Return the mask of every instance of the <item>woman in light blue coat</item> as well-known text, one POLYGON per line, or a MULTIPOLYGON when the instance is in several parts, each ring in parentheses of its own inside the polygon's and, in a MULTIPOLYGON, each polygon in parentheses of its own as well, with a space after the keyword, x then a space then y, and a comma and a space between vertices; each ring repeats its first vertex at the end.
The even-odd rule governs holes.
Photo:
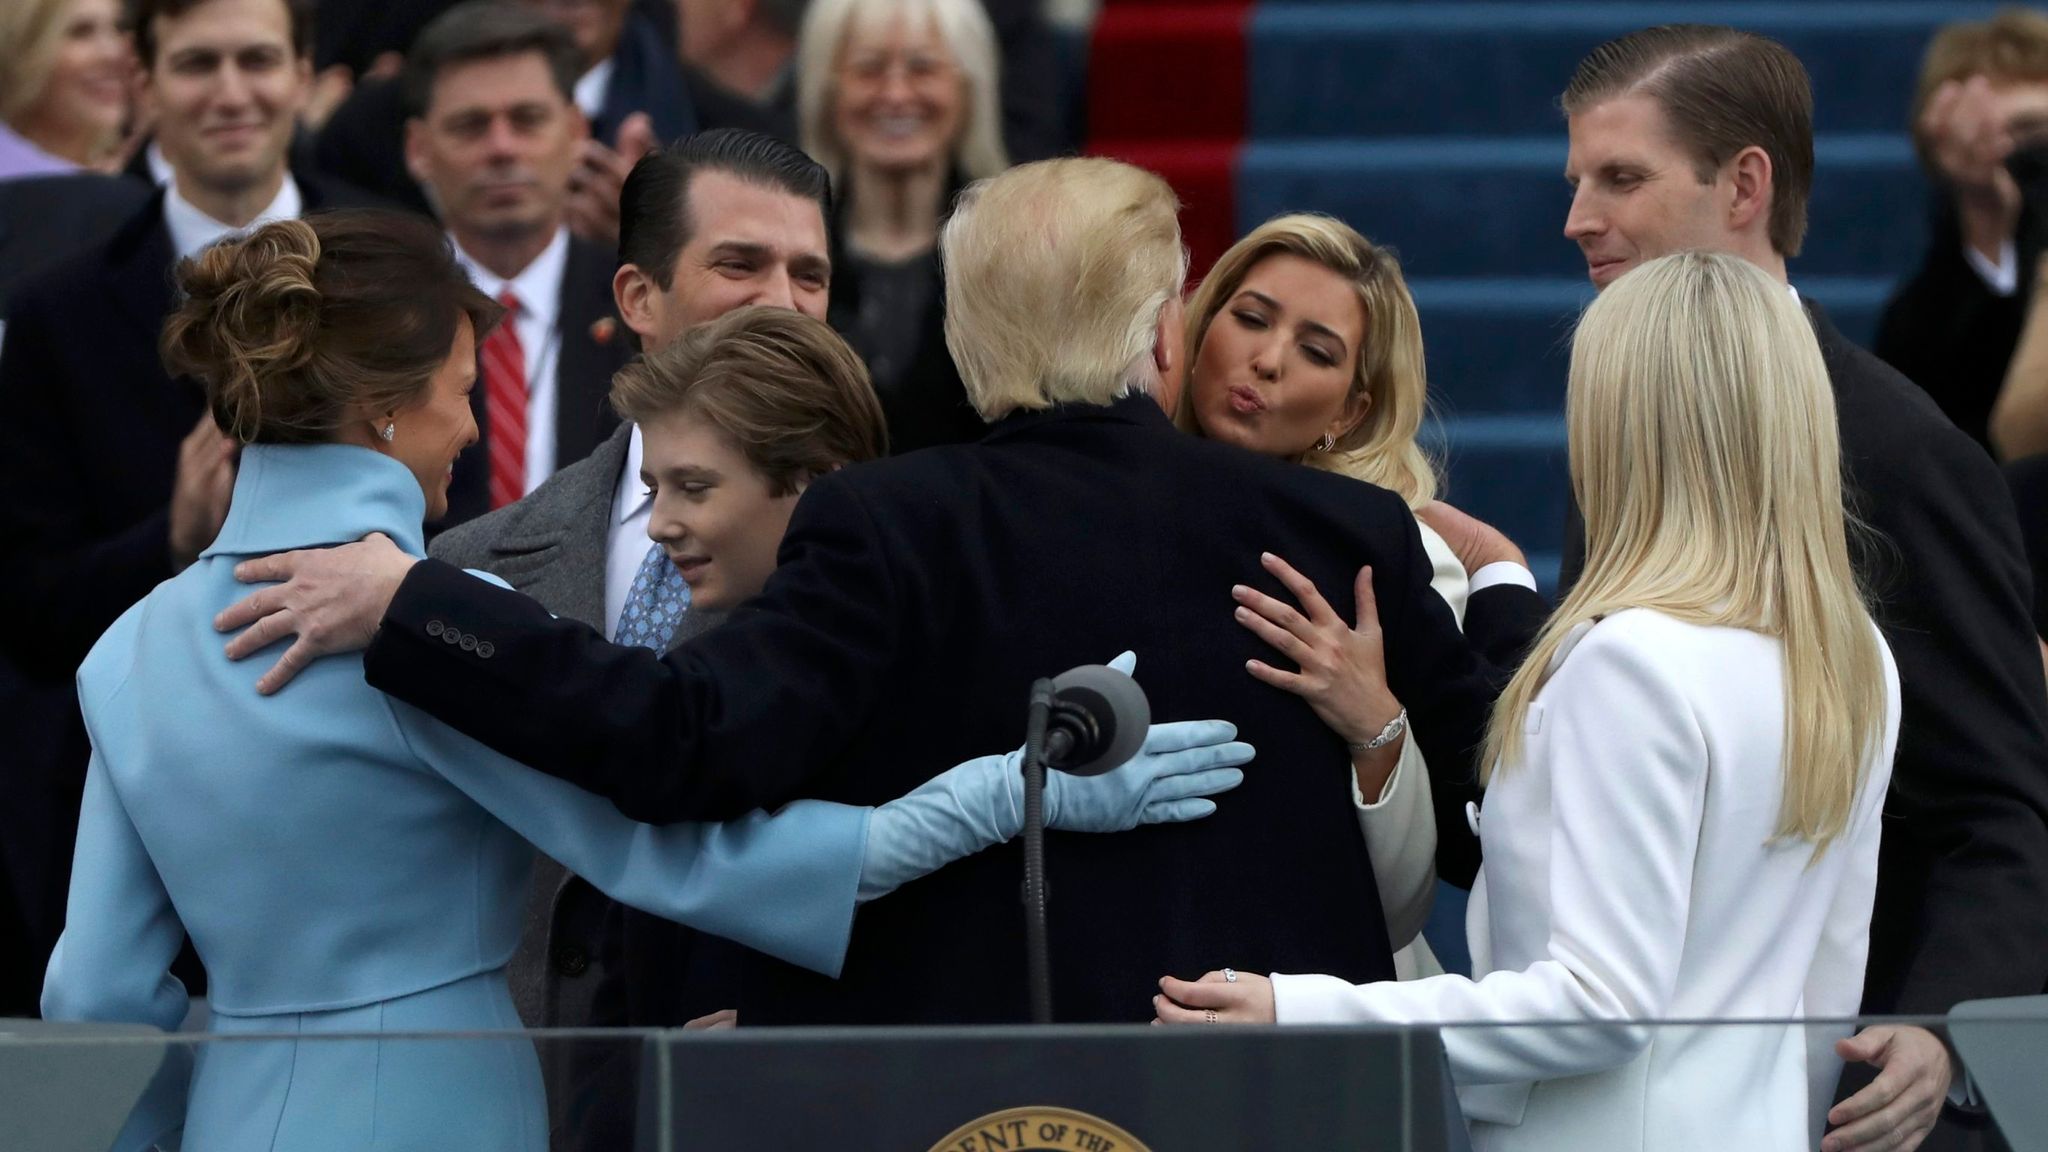
MULTIPOLYGON (((167 970, 187 933, 209 972, 213 1031, 267 1042, 201 1044, 193 1068, 171 1060, 123 1133, 122 1147, 184 1144, 202 1150, 546 1150, 549 1136, 533 1047, 516 1036, 407 1043, 377 1034, 518 1029, 505 980, 535 846, 618 899, 828 974, 838 971, 857 904, 1017 832, 1021 822, 1014 756, 972 760, 878 810, 806 801, 723 824, 653 827, 629 822, 605 802, 516 764, 365 686, 355 660, 321 661, 280 696, 258 695, 255 669, 225 659, 212 617, 242 593, 231 571, 240 558, 385 534, 414 556, 424 555, 422 521, 442 514, 454 457, 478 438, 470 407, 478 339, 500 316, 462 277, 438 232, 409 218, 362 212, 280 223, 209 251, 180 269, 186 299, 166 327, 165 352, 175 368, 205 381, 216 421, 244 444, 230 512, 212 547, 116 621, 81 667, 77 681, 92 745, 66 929, 47 972, 43 1009, 49 1019, 142 1021, 170 1030, 187 1014, 188 996, 167 970)), ((1250 754, 1224 723, 1158 726, 1137 761, 1102 778, 1057 778, 1048 790, 1048 818, 1059 827, 1102 831, 1205 815, 1250 754)), ((818 386, 866 388, 858 374, 818 386)))

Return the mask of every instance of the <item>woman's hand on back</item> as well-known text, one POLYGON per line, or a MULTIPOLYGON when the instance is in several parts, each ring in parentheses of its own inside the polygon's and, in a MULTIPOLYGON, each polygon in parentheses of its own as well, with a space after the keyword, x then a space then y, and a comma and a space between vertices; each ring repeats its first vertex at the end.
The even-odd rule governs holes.
POLYGON ((1248 661, 1246 671, 1259 680, 1303 697, 1326 724, 1349 744, 1362 744, 1374 738, 1402 709, 1387 686, 1383 645, 1370 567, 1361 569, 1356 582, 1357 625, 1346 624, 1311 582, 1279 556, 1263 554, 1262 565, 1278 578, 1301 605, 1300 610, 1242 584, 1233 588, 1237 621, 1298 666, 1299 672, 1289 672, 1258 660, 1248 661))

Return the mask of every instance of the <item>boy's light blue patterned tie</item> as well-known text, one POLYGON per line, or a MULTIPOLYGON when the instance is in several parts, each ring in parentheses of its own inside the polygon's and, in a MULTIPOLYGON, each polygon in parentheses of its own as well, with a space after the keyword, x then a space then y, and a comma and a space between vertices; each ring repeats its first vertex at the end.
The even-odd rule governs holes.
POLYGON ((690 601, 690 590, 660 544, 656 543, 650 549, 633 580, 615 632, 615 642, 622 645, 638 645, 663 653, 670 646, 681 618, 690 601))

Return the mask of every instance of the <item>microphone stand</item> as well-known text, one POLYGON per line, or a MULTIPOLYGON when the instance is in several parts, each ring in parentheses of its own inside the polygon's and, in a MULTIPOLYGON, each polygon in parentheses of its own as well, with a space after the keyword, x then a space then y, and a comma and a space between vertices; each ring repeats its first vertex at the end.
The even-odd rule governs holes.
POLYGON ((1044 848, 1044 794, 1047 726, 1055 695, 1051 679, 1039 679, 1032 684, 1022 768, 1025 782, 1023 839, 1025 859, 1022 898, 1026 911, 1026 930, 1030 995, 1033 1021, 1042 1024, 1052 1023, 1052 1013, 1047 929, 1044 848))

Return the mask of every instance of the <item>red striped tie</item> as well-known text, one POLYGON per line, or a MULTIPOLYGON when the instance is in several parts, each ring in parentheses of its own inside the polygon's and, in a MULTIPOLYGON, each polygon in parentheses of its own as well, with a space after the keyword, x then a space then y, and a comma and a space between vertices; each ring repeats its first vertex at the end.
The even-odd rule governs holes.
POLYGON ((523 349, 514 325, 521 305, 509 289, 498 298, 508 311, 499 325, 484 339, 482 361, 486 389, 490 493, 492 509, 512 503, 524 495, 527 388, 523 349))

